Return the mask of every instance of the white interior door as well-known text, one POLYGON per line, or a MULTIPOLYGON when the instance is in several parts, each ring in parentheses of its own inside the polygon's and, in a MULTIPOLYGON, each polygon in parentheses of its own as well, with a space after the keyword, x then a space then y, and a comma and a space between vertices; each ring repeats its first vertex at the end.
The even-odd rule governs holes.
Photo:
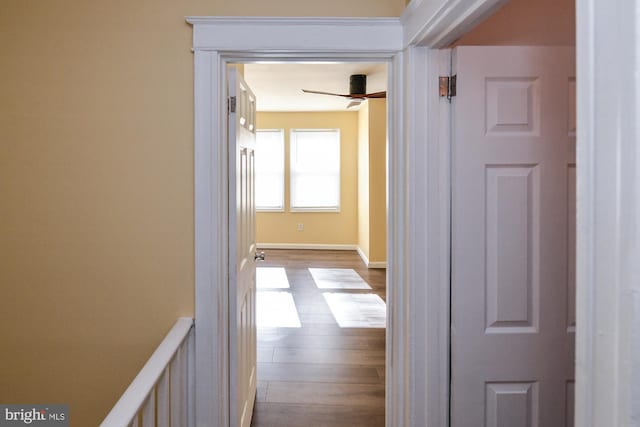
POLYGON ((230 317, 229 321, 230 373, 230 426, 235 427, 249 427, 256 395, 256 309, 255 224, 255 181, 254 173, 255 165, 255 118, 256 100, 254 95, 235 68, 229 68, 229 168, 230 172, 229 207, 230 287, 229 291, 230 317))
POLYGON ((460 47, 453 50, 453 70, 457 77, 457 96, 453 98, 452 197, 451 402, 451 426, 456 427, 550 427, 573 426, 575 299, 575 52, 571 47, 460 47))

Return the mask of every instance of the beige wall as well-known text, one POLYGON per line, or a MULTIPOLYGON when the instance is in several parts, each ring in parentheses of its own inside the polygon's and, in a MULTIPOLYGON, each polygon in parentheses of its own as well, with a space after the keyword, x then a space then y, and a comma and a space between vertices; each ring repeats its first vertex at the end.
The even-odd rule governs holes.
POLYGON ((370 250, 369 261, 374 262, 386 262, 386 240, 387 212, 386 189, 386 148, 387 144, 386 137, 386 99, 372 99, 367 101, 369 105, 369 169, 370 207, 369 213, 370 223, 370 250))
POLYGON ((358 176, 359 196, 358 214, 359 222, 359 246, 370 262, 386 262, 386 228, 387 224, 386 181, 386 99, 371 99, 364 103, 359 112, 359 145, 358 162, 359 172, 358 176))
POLYGON ((368 259, 370 256, 370 241, 369 230, 370 226, 369 215, 369 206, 370 202, 369 193, 369 102, 363 102, 358 113, 358 242, 358 246, 368 259))
POLYGON ((257 114, 257 129, 284 129, 285 145, 285 212, 258 212, 256 216, 256 226, 257 242, 262 243, 346 244, 353 245, 357 243, 357 199, 358 195, 357 168, 358 125, 356 112, 290 113, 275 113, 263 112, 257 114), (290 212, 289 173, 289 141, 291 129, 340 129, 341 143, 341 205, 340 212, 290 212), (297 226, 301 222, 304 226, 304 231, 298 231, 297 226))
POLYGON ((193 133, 192 56, 189 51, 191 30, 182 17, 186 14, 212 13, 206 1, 180 2, 109 2, 4 0, 0 17, 0 257, 0 343, 0 403, 69 403, 73 427, 97 425, 178 317, 193 314, 193 133))
POLYGON ((575 45, 575 0, 510 0, 507 4, 473 30, 457 41, 454 45, 575 45))
POLYGON ((399 16, 402 0, 308 1, 293 0, 263 1, 153 0, 96 2, 80 0, 3 0, 0 16, 0 251, 0 343, 0 402, 44 403, 51 402, 69 403, 73 427, 97 425, 127 386, 178 316, 194 314, 193 198, 193 57, 190 51, 192 30, 184 21, 185 15, 270 15, 399 16))
POLYGON ((325 0, 321 1, 309 0, 212 0, 211 4, 217 15, 226 16, 238 15, 243 16, 323 16, 358 17, 362 16, 371 17, 377 17, 400 16, 405 6, 405 0, 325 0))

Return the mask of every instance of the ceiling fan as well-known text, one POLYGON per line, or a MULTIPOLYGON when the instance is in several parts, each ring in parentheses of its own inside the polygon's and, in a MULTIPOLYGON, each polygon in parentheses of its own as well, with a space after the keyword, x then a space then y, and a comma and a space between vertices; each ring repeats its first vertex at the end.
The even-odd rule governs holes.
POLYGON ((352 100, 346 108, 349 108, 360 105, 360 103, 367 99, 374 98, 386 98, 386 91, 382 91, 373 93, 366 93, 366 75, 362 74, 355 74, 350 76, 349 94, 340 94, 318 91, 302 89, 303 92, 308 93, 343 97, 352 100))

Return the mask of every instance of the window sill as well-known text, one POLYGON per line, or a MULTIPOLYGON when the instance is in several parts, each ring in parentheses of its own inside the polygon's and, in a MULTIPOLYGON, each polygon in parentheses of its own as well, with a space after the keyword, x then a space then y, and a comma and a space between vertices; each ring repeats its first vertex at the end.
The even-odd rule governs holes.
POLYGON ((295 213, 340 213, 340 208, 292 208, 288 211, 290 212, 295 213))
POLYGON ((259 213, 283 213, 286 211, 282 208, 272 208, 274 209, 266 208, 256 208, 256 212, 259 213))

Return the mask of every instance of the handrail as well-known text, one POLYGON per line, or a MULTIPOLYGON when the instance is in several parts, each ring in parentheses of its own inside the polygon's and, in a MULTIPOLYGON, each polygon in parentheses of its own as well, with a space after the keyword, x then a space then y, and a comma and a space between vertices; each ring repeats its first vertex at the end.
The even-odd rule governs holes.
MULTIPOLYGON (((161 343, 106 417, 99 427, 121 427, 131 425, 137 425, 137 418, 145 403, 150 400, 159 381, 163 375, 169 368, 172 361, 187 338, 194 324, 193 318, 180 317, 161 343)), ((186 364, 190 362, 185 359, 186 364)))

